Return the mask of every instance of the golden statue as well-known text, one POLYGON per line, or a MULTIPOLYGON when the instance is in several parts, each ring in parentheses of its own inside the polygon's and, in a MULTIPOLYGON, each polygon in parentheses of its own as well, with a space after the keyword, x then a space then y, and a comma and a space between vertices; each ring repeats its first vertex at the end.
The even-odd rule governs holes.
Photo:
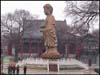
POLYGON ((55 26, 55 19, 53 15, 52 16, 53 9, 51 5, 49 4, 48 4, 44 5, 43 9, 44 7, 44 12, 47 17, 45 21, 44 26, 41 26, 41 32, 43 32, 43 36, 46 49, 46 51, 42 54, 42 58, 46 58, 50 59, 51 57, 51 59, 55 58, 53 59, 60 58, 60 55, 58 51, 57 50, 57 40, 55 26))

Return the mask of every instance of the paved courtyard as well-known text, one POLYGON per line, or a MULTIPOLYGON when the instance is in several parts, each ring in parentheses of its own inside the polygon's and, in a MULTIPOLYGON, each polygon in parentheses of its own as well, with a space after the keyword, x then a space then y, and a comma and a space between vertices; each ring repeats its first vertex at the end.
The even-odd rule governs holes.
MULTIPOLYGON (((40 64, 42 64, 43 65, 43 62, 44 64, 47 64, 46 61, 40 59, 35 60, 31 58, 28 58, 28 59, 24 60, 24 62, 19 63, 22 64, 23 63, 24 64, 26 62, 28 64, 30 63, 31 64, 31 62, 35 64, 39 64, 37 66, 36 65, 34 66, 34 65, 31 65, 29 67, 27 67, 27 74, 98 74, 93 69, 90 71, 87 70, 87 66, 81 62, 75 59, 71 59, 70 61, 68 58, 67 60, 59 60, 58 64, 60 64, 60 68, 62 64, 64 65, 65 64, 65 65, 70 65, 71 64, 75 65, 76 64, 79 65, 80 67, 83 67, 84 69, 79 70, 77 69, 77 70, 61 70, 61 69, 58 72, 49 72, 48 69, 46 69, 47 68, 46 66, 44 67, 45 69, 43 69, 43 67, 40 68, 36 68, 39 67, 40 64), (29 62, 31 60, 31 62, 29 62), (33 60, 33 61, 32 61, 33 60), (45 63, 44 62, 45 62, 45 63)), ((7 65, 3 66, 3 71, 2 72, 7 74, 8 73, 8 70, 7 70, 7 65)), ((22 67, 20 67, 20 71, 19 72, 20 74, 23 74, 23 68, 22 67)), ((55 63, 54 61, 53 63, 55 63)), ((57 62, 56 62, 57 63, 57 62)), ((27 66, 28 66, 28 65, 27 66)))
MULTIPOLYGON (((46 70, 40 70, 28 69, 27 72, 27 74, 97 74, 97 73, 93 71, 93 70, 89 72, 90 71, 80 70, 73 70, 75 71, 71 70, 62 70, 58 72, 49 72, 46 70)), ((2 72, 7 74, 8 73, 7 68, 5 68, 2 70, 4 71, 2 72)), ((19 74, 23 74, 23 69, 21 67, 20 70, 19 74)))

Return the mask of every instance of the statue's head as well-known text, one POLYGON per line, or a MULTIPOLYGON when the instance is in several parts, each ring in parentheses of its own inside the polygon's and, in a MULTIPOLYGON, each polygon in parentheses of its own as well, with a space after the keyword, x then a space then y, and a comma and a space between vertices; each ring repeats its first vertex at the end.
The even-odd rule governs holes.
POLYGON ((48 15, 52 14, 53 10, 53 7, 49 4, 45 4, 43 8, 44 8, 44 12, 47 16, 48 15))

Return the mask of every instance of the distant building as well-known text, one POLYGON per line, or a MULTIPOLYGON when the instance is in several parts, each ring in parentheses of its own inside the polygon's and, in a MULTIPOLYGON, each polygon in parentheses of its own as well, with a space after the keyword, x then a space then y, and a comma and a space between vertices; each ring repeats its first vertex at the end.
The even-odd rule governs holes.
POLYGON ((96 40, 96 36, 95 38, 94 36, 90 34, 86 34, 86 35, 81 37, 83 47, 81 51, 83 51, 81 53, 80 60, 81 60, 86 63, 88 63, 88 60, 91 59, 93 64, 97 64, 96 63, 99 53, 99 43, 97 39, 96 40))
MULTIPOLYGON (((96 63, 96 60, 99 53, 98 50, 99 52, 99 44, 95 37, 93 35, 89 34, 87 34, 83 36, 81 36, 75 35, 66 31, 69 29, 67 25, 65 20, 63 21, 56 21, 56 30, 58 42, 58 50, 62 56, 63 57, 67 57, 71 54, 73 54, 75 58, 78 57, 76 58, 86 63, 88 63, 88 59, 91 58, 93 63, 96 63)), ((16 53, 18 53, 20 55, 23 53, 28 56, 31 54, 37 56, 35 55, 40 56, 45 50, 44 42, 43 40, 43 36, 41 32, 40 31, 40 27, 44 22, 44 20, 24 20, 23 25, 24 23, 24 27, 23 27, 25 31, 24 32, 23 36, 22 37, 22 42, 21 44, 23 45, 21 45, 23 48, 20 47, 18 48, 16 53), (22 53, 21 52, 22 50, 22 53)))

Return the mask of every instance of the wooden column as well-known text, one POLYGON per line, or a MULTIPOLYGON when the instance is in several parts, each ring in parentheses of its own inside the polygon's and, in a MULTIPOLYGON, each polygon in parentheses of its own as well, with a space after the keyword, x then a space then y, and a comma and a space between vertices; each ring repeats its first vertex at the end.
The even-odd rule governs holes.
POLYGON ((68 58, 70 53, 70 49, 68 45, 67 47, 67 58, 68 58))
POLYGON ((79 47, 76 47, 75 53, 76 57, 76 59, 79 57, 80 49, 79 47))
POLYGON ((83 44, 80 44, 80 45, 76 47, 76 51, 75 52, 76 58, 80 56, 81 51, 83 47, 83 44))
POLYGON ((10 55, 11 55, 11 48, 8 44, 7 50, 7 54, 10 55))
POLYGON ((39 45, 39 41, 37 41, 37 52, 39 56, 40 54, 40 50, 39 45))
POLYGON ((32 49, 32 40, 30 38, 29 43, 29 53, 31 57, 32 49))
POLYGON ((22 56, 23 54, 23 44, 21 39, 20 41, 20 52, 22 56))

